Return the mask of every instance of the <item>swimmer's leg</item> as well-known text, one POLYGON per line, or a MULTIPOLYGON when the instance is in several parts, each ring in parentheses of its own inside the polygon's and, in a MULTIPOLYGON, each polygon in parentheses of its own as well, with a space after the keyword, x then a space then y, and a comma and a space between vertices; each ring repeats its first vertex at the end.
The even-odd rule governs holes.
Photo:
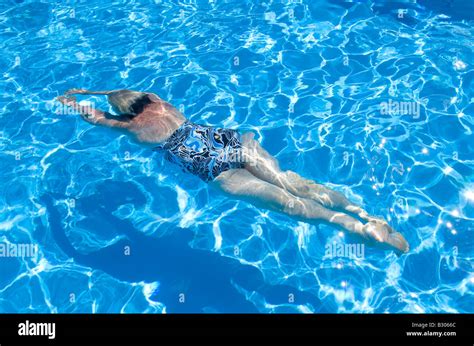
POLYGON ((382 247, 400 251, 405 251, 404 244, 399 244, 391 240, 392 237, 388 231, 375 229, 363 224, 358 220, 344 213, 331 210, 324 207, 320 204, 313 200, 299 197, 293 195, 286 190, 268 182, 262 180, 253 175, 247 169, 234 169, 221 173, 211 184, 227 194, 252 204, 259 207, 286 214, 294 219, 312 224, 327 223, 343 229, 351 234, 360 236, 366 242, 370 245, 382 245, 382 247))
POLYGON ((243 134, 243 145, 245 149, 244 153, 247 155, 247 163, 245 168, 255 176, 261 179, 284 189, 297 196, 314 200, 327 208, 341 210, 356 215, 363 220, 368 221, 375 221, 365 210, 349 201, 343 194, 328 188, 311 180, 304 178, 292 171, 282 171, 276 158, 271 155, 261 146, 259 142, 253 139, 253 134, 243 134))
POLYGON ((361 222, 343 213, 338 213, 325 208, 318 203, 312 200, 295 196, 284 189, 262 180, 256 177, 245 169, 234 169, 221 173, 211 184, 217 187, 222 191, 230 195, 259 207, 286 214, 296 219, 310 223, 320 223, 326 221, 340 226, 350 233, 361 233, 363 226, 361 222))

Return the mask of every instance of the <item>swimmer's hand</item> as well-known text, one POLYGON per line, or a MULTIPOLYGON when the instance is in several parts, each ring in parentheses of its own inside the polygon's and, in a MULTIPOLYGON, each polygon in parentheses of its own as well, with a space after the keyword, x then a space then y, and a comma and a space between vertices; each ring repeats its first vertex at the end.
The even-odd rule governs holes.
POLYGON ((388 250, 393 250, 397 252, 397 254, 406 253, 409 251, 409 245, 405 238, 403 237, 401 233, 397 232, 390 227, 387 222, 380 220, 374 220, 367 222, 364 226, 362 232, 364 237, 369 245, 388 250))
POLYGON ((56 98, 59 102, 65 105, 71 105, 75 103, 76 103, 76 99, 77 98, 73 97, 60 96, 56 98))
POLYGON ((104 117, 101 114, 102 112, 95 110, 89 106, 82 105, 78 104, 76 98, 72 96, 59 96, 56 100, 63 104, 70 107, 77 111, 85 121, 89 123, 94 124, 98 123, 100 117, 104 117))

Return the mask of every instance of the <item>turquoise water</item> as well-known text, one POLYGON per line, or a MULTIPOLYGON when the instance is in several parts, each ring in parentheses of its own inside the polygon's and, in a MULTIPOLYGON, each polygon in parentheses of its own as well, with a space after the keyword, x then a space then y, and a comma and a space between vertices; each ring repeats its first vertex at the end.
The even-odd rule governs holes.
MULTIPOLYGON (((311 1, 196 1, 121 1, 53 2, 1 1, 0 6, 0 66, 2 70, 0 108, 0 245, 29 244, 36 247, 36 257, 0 257, 0 312, 461 312, 474 312, 474 182, 473 99, 474 77, 472 5, 454 1, 444 6, 442 1, 412 3, 311 1), (105 128, 94 128, 74 115, 59 114, 54 98, 68 89, 77 87, 95 90, 124 88, 153 91, 174 105, 194 122, 255 132, 265 148, 279 159, 281 166, 337 189, 375 215, 386 218, 409 242, 412 250, 405 256, 366 248, 362 256, 328 256, 327 245, 353 242, 328 226, 313 226, 224 197, 199 180, 166 163, 159 155, 132 143, 128 138, 105 128)), ((89 97, 100 109, 109 109, 103 98, 89 97)))

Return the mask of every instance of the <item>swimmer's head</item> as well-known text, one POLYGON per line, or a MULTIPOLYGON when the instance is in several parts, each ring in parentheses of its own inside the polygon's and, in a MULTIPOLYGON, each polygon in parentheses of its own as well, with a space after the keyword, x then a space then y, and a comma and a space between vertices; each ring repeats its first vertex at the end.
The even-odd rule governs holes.
POLYGON ((119 114, 124 115, 136 116, 143 110, 144 106, 152 102, 149 97, 149 94, 143 92, 139 92, 128 90, 118 90, 108 94, 108 101, 111 106, 115 112, 119 114))

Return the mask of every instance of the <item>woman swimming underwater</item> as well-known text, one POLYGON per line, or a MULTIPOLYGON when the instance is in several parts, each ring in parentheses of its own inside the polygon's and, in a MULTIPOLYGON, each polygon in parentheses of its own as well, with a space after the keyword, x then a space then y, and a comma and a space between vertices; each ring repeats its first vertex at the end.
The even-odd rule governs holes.
POLYGON ((407 252, 409 248, 408 243, 401 234, 393 230, 384 220, 370 216, 366 211, 350 202, 345 196, 313 181, 303 178, 295 172, 281 170, 276 158, 272 157, 253 137, 251 133, 241 134, 235 130, 198 125, 189 121, 178 110, 155 94, 128 90, 100 91, 90 91, 82 89, 73 89, 66 92, 66 96, 58 96, 58 101, 76 110, 88 123, 114 128, 132 136, 135 141, 150 148, 164 152, 167 160, 179 165, 185 171, 199 177, 204 181, 233 197, 249 202, 256 206, 285 214, 296 220, 313 224, 328 223, 362 239, 366 244, 384 249, 391 249, 401 253, 407 252), (95 95, 107 95, 108 101, 118 116, 80 105, 72 94, 95 95))

